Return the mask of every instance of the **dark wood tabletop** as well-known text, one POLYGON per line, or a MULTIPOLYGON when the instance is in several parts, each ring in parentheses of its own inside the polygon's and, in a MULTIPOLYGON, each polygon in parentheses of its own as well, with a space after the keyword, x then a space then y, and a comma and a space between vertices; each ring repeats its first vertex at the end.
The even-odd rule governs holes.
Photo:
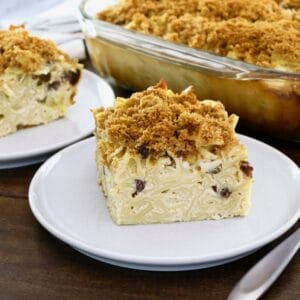
MULTIPOLYGON (((32 215, 28 203, 28 186, 39 165, 27 167, 0 171, 0 299, 145 299, 225 299, 232 288, 242 275, 271 249, 299 226, 299 222, 285 234, 275 241, 249 256, 237 261, 224 265, 207 269, 184 272, 149 272, 120 268, 96 261, 79 253, 54 237, 41 227, 32 215)), ((263 297, 263 299, 278 299, 291 300, 300 299, 300 257, 298 253, 294 258, 277 281, 263 297)), ((300 144, 263 138, 264 141, 285 153, 300 166, 300 144)))

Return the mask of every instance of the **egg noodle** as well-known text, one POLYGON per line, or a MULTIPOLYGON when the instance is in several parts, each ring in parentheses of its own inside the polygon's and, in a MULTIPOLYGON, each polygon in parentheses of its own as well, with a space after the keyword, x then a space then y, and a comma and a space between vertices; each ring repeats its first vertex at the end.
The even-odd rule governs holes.
POLYGON ((252 183, 239 168, 240 161, 245 160, 247 156, 245 148, 241 145, 234 149, 224 157, 219 157, 208 151, 202 149, 203 160, 192 165, 170 153, 165 157, 159 159, 154 164, 150 159, 142 160, 138 157, 125 152, 122 157, 115 156, 118 162, 113 171, 101 164, 98 170, 98 178, 107 197, 107 204, 115 222, 119 224, 142 223, 161 223, 205 219, 218 219, 236 216, 245 216, 249 208, 249 188, 252 183), (145 184, 145 188, 134 197, 136 179, 142 180, 145 184), (230 192, 230 197, 224 198, 218 192, 225 188, 230 192), (213 172, 218 168, 222 169, 217 174, 213 172))

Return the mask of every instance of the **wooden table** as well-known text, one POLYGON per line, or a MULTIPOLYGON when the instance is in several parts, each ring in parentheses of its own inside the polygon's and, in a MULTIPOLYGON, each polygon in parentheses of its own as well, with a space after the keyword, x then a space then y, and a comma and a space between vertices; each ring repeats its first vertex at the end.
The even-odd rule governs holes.
MULTIPOLYGON (((298 222, 287 234, 253 254, 236 262, 208 269, 186 272, 162 273, 131 270, 116 267, 96 261, 77 252, 55 238, 42 228, 34 218, 29 208, 27 194, 30 181, 39 165, 17 169, 0 171, 0 299, 131 299, 225 299, 233 286, 249 268, 286 236, 300 226, 298 222)), ((297 254, 278 280, 265 295, 264 299, 278 299, 291 300, 300 299, 300 256, 297 254)), ((265 141, 285 153, 300 166, 300 145, 269 139, 265 141)))

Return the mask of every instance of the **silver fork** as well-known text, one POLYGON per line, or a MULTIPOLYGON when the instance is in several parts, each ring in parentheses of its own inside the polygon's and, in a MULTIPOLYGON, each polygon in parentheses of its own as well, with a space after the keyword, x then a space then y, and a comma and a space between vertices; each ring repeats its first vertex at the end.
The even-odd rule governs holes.
POLYGON ((239 282, 235 286, 229 295, 227 300, 253 300, 257 299, 270 287, 283 271, 287 265, 299 249, 300 245, 300 228, 291 235, 270 252, 245 274, 239 282))

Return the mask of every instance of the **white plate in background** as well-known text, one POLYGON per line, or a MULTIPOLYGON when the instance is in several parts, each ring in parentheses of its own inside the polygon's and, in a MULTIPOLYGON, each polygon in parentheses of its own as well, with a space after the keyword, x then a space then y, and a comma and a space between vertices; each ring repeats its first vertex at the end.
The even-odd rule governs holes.
POLYGON ((18 162, 34 160, 34 158, 59 149, 84 138, 90 135, 94 129, 94 121, 91 109, 102 106, 107 107, 113 105, 115 96, 113 91, 108 83, 95 74, 87 70, 83 70, 83 75, 79 85, 77 94, 75 98, 76 103, 68 109, 67 115, 63 118, 57 120, 45 125, 41 125, 20 130, 13 134, 0 138, 0 166, 19 166, 18 162))
POLYGON ((49 153, 35 156, 24 159, 15 160, 3 162, 0 162, 0 170, 17 168, 24 167, 37 164, 42 162, 48 159, 53 153, 51 152, 49 153))
POLYGON ((105 199, 97 180, 95 161, 95 139, 91 138, 71 146, 61 151, 48 160, 36 173, 31 183, 29 193, 29 202, 33 213, 42 226, 55 236, 81 252, 96 259, 121 266, 150 270, 188 270, 192 268, 203 268, 233 260, 259 248, 278 237, 291 227, 300 217, 300 173, 297 165, 283 154, 268 145, 251 138, 239 136, 249 151, 249 159, 254 168, 254 182, 251 199, 252 205, 249 215, 244 218, 235 218, 216 221, 199 221, 182 223, 120 226, 114 224, 110 217, 105 203, 105 199))

